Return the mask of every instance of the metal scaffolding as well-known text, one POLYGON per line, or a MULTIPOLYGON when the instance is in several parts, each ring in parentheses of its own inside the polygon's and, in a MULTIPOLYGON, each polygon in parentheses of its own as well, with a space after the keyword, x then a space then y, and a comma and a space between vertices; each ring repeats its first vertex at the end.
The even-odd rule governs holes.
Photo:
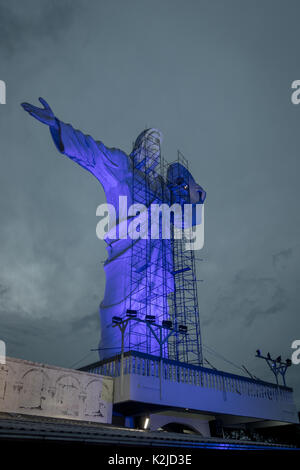
MULTIPOLYGON (((180 324, 187 326, 187 334, 182 336, 178 335, 171 337, 169 341, 169 357, 181 362, 203 365, 202 346, 197 287, 197 283, 195 259, 194 250, 185 250, 185 241, 184 237, 177 239, 173 236, 171 239, 173 259, 173 271, 175 287, 174 291, 170 296, 170 317, 174 323, 175 328, 179 328, 180 324)), ((188 170, 188 162, 185 158, 182 153, 178 151, 178 155, 177 162, 188 170)), ((178 178, 184 177, 179 172, 178 178)), ((174 226, 173 228, 173 234, 174 236, 174 226)))
MULTIPOLYGON (((143 240, 132 240, 132 255, 130 261, 131 288, 128 308, 136 310, 139 318, 155 318, 156 324, 170 319, 177 331, 181 325, 187 328, 187 335, 171 335, 163 346, 163 357, 183 362, 201 365, 203 364, 195 262, 194 251, 190 250, 185 251, 183 238, 177 240, 174 236, 174 228, 171 223, 171 239, 152 239, 150 225, 148 227, 148 237, 143 240)), ((132 199, 135 204, 142 204, 148 208, 153 203, 159 204, 172 202, 172 190, 168 177, 168 169, 170 164, 166 162, 157 150, 158 140, 152 141, 151 133, 144 141, 142 148, 138 148, 138 154, 133 152, 132 191, 132 199)), ((128 350, 157 355, 161 353, 151 331, 146 325, 142 328, 140 323, 133 320, 128 324, 127 343, 128 350)), ((176 162, 180 163, 184 168, 188 169, 188 162, 179 151, 176 162)), ((146 224, 150 222, 150 210, 146 224)))

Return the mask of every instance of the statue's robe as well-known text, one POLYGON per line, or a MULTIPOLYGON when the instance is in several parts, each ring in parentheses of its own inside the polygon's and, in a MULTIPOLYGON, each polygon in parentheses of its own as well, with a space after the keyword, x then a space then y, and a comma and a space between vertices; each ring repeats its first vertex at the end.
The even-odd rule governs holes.
MULTIPOLYGON (((125 316, 127 309, 137 310, 139 314, 153 314, 158 320, 168 319, 168 295, 174 291, 174 280, 171 244, 170 240, 130 239, 112 239, 105 237, 108 256, 104 266, 106 277, 105 295, 100 305, 101 335, 99 346, 99 353, 100 359, 114 355, 120 351, 120 333, 118 328, 112 328, 112 316, 125 316), (147 251, 147 260, 144 256, 147 251)), ((128 207, 133 204, 141 201, 141 192, 138 197, 133 192, 133 159, 121 150, 107 147, 100 141, 95 141, 92 137, 74 129, 71 125, 57 120, 58 128, 51 127, 50 131, 58 150, 76 162, 95 176, 102 185, 106 196, 106 201, 117 209, 119 201, 119 196, 127 196, 128 207)), ((149 331, 144 324, 138 323, 133 320, 126 332, 124 350, 128 350, 130 345, 143 352, 158 352, 159 348, 154 339, 149 337, 149 331), (149 340, 144 341, 147 335, 149 340)), ((145 194, 144 203, 148 208, 153 203, 171 202, 167 187, 160 177, 153 181, 145 194)), ((142 171, 135 170, 135 176, 140 182, 142 187, 146 174, 142 171)), ((120 219, 117 210, 117 225, 129 222, 120 219)), ((167 355, 166 344, 164 354, 167 355)))

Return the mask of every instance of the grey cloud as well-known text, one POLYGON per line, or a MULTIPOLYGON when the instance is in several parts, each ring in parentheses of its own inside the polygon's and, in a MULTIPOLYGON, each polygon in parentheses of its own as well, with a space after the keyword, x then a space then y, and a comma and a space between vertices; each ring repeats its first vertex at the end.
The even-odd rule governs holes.
MULTIPOLYGON (((66 323, 63 318, 54 317, 34 318, 26 312, 22 311, 13 311, 7 312, 0 310, 1 325, 0 328, 0 337, 6 344, 7 356, 25 358, 39 362, 52 363, 63 366, 70 366, 77 361, 80 362, 86 354, 92 347, 96 348, 98 343, 98 332, 91 323, 87 326, 84 331, 80 330, 76 331, 72 328, 72 323, 66 323)), ((93 361, 97 360, 97 353, 89 353, 89 360, 93 361)))
POLYGON ((277 284, 275 283, 272 289, 273 291, 269 298, 269 305, 265 308, 261 308, 261 299, 258 299, 257 304, 259 304, 248 311, 246 309, 245 324, 246 326, 250 326, 258 318, 266 317, 265 320, 267 322, 269 321, 267 317, 272 316, 278 314, 284 314, 286 310, 287 304, 287 297, 284 290, 277 284))
POLYGON ((0 285, 0 298, 4 295, 8 293, 9 289, 8 287, 1 284, 0 285))
POLYGON ((275 268, 279 267, 281 268, 286 267, 287 262, 290 260, 293 254, 293 250, 292 248, 288 248, 274 254, 272 258, 273 260, 273 264, 275 268))
POLYGON ((41 0, 31 0, 28 2, 21 2, 17 0, 12 0, 9 2, 2 0, 0 2, 0 46, 3 52, 8 56, 17 52, 20 47, 24 53, 24 48, 28 46, 31 41, 39 41, 49 39, 56 42, 60 41, 61 37, 60 33, 69 26, 77 9, 77 3, 70 0, 53 0, 49 1, 41 0))
POLYGON ((78 331, 82 331, 84 329, 88 329, 99 328, 99 311, 97 311, 74 320, 72 320, 71 325, 72 330, 78 331))
POLYGON ((211 317, 205 319, 204 324, 206 327, 212 323, 216 324, 230 321, 234 322, 238 322, 246 327, 251 326, 256 319, 260 319, 283 312, 287 306, 287 298, 286 293, 275 278, 255 278, 243 271, 236 274, 231 284, 221 292, 216 301, 215 309, 211 317))

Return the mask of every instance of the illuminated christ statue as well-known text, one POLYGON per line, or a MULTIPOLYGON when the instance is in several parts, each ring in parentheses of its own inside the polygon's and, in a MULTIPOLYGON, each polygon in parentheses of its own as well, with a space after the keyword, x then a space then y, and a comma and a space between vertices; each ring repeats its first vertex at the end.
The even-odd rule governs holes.
MULTIPOLYGON (((161 133, 155 129, 144 130, 137 138, 132 153, 128 155, 119 149, 106 147, 102 142, 96 140, 58 119, 46 101, 40 98, 43 107, 40 108, 27 103, 22 104, 23 108, 32 116, 49 126, 52 137, 59 151, 93 174, 103 187, 107 203, 113 205, 117 210, 116 225, 128 224, 127 217, 118 213, 119 196, 127 196, 128 206, 141 201, 148 207, 154 203, 169 203, 188 201, 193 204, 204 204, 205 192, 194 180, 191 174, 178 163, 170 165, 168 173, 168 186, 160 176, 151 181, 144 199, 138 199, 133 190, 133 170, 136 178, 141 182, 146 181, 149 165, 143 163, 142 155, 147 145, 151 145, 151 154, 160 156, 161 133), (177 189, 171 193, 169 188, 170 184, 177 189)), ((122 239, 110 239, 108 235, 105 239, 108 256, 104 266, 106 277, 105 295, 100 305, 101 335, 99 347, 101 359, 116 354, 120 349, 120 339, 118 329, 110 328, 112 316, 124 316, 127 309, 143 311, 145 304, 145 296, 150 299, 148 313, 164 319, 168 319, 168 306, 167 297, 174 289, 174 279, 172 253, 170 240, 122 239), (147 260, 141 255, 139 264, 138 253, 142 254, 146 249, 149 255, 147 260)), ((135 323, 135 333, 145 336, 145 324, 135 323)), ((129 335, 125 339, 125 350, 129 348, 129 335)))

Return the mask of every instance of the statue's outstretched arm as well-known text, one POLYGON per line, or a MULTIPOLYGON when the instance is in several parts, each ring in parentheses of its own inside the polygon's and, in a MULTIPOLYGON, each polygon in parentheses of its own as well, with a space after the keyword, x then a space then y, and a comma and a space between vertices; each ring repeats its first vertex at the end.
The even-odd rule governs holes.
POLYGON ((32 116, 41 122, 48 125, 53 139, 59 151, 65 154, 85 168, 93 173, 97 165, 98 171, 108 161, 109 163, 110 150, 101 142, 97 142, 90 136, 84 134, 80 131, 73 128, 70 124, 66 124, 56 118, 52 110, 47 102, 43 98, 39 98, 39 100, 42 104, 43 108, 36 107, 28 103, 22 103, 22 107, 32 116))

